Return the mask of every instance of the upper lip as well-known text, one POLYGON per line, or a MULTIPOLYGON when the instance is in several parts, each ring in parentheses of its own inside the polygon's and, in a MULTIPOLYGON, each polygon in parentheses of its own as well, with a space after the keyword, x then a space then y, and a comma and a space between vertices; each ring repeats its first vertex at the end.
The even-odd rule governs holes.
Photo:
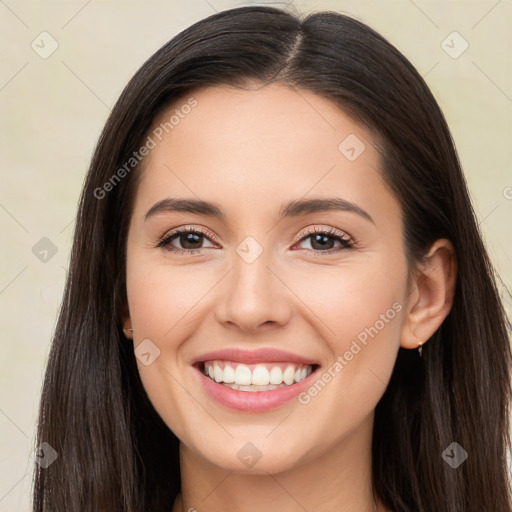
POLYGON ((219 360, 230 361, 242 363, 252 364, 270 362, 291 362, 309 365, 315 365, 319 363, 315 360, 282 350, 270 348, 265 348, 250 350, 235 348, 229 348, 202 354, 193 360, 192 364, 206 361, 219 360))

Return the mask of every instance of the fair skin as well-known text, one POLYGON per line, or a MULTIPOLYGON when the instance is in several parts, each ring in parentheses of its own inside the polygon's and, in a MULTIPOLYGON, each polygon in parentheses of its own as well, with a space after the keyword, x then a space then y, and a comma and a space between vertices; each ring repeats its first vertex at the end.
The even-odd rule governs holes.
MULTIPOLYGON (((254 512, 264 510, 334 512, 387 511, 382 504, 373 502, 371 491, 371 444, 374 410, 389 381, 399 348, 415 349, 435 332, 451 308, 456 269, 451 243, 439 239, 409 279, 404 247, 400 205, 386 186, 379 171, 382 165, 370 134, 327 100, 304 90, 299 93, 279 84, 247 90, 224 87, 205 88, 193 94, 198 105, 147 155, 134 204, 127 242, 127 303, 124 326, 133 328, 134 347, 148 338, 160 351, 160 356, 147 366, 137 361, 142 382, 157 412, 180 440, 181 490, 172 512, 193 510, 254 512), (319 379, 372 325, 376 331, 361 348, 307 404, 294 399, 262 412, 238 411, 217 402, 205 390, 193 362, 202 353, 227 348, 277 348, 317 361, 319 379), (293 200, 337 197, 356 205, 367 214, 347 210, 317 211, 279 219, 280 207, 293 200), (221 207, 224 219, 190 212, 160 211, 145 220, 146 213, 156 203, 167 197, 208 201, 221 207), (170 244, 178 253, 156 246, 164 236, 181 227, 200 229, 204 235, 191 243, 185 235, 175 237, 170 244), (337 147, 351 133, 365 144, 365 150, 352 162, 337 147), (250 235, 263 250, 250 264, 235 249, 250 235), (243 464, 237 454, 249 442, 262 457, 251 468, 243 464), (324 249, 308 231, 331 231, 324 249), (349 250, 337 237, 355 244, 349 250)), ((155 126, 169 118, 168 112, 155 121, 155 126)))

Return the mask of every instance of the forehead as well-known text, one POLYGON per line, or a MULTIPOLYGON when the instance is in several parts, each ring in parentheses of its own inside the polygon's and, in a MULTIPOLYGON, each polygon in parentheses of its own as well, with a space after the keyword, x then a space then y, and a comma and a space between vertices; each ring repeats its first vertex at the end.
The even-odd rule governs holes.
POLYGON ((332 102, 311 92, 276 84, 249 90, 223 86, 205 88, 183 96, 156 118, 149 134, 156 144, 145 159, 138 196, 142 197, 145 203, 158 201, 164 195, 209 198, 221 203, 237 204, 237 208, 262 210, 263 206, 306 195, 339 195, 352 202, 390 202, 380 171, 380 156, 368 131, 361 125, 353 120, 332 102))

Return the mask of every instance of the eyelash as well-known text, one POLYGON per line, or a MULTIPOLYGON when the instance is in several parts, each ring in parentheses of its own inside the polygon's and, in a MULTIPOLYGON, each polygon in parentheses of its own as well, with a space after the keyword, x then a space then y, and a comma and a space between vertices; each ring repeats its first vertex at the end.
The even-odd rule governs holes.
MULTIPOLYGON (((349 235, 341 236, 338 231, 332 228, 328 229, 322 228, 314 228, 309 230, 299 239, 297 243, 301 242, 316 234, 321 234, 341 242, 342 246, 324 251, 312 249, 301 249, 303 250, 312 251, 315 256, 327 255, 340 252, 344 250, 353 250, 355 247, 355 242, 350 239, 349 235)), ((203 236, 209 239, 210 238, 202 229, 183 227, 163 236, 155 247, 164 249, 170 252, 184 254, 200 254, 207 248, 191 249, 185 249, 177 248, 171 245, 172 241, 181 234, 186 233, 190 233, 203 236)))

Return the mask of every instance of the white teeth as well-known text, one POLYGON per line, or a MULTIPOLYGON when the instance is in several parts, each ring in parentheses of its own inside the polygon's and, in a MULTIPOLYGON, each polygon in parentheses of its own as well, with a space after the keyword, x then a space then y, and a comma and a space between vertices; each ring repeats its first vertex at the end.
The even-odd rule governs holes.
POLYGON ((230 366, 229 365, 224 367, 223 378, 224 383, 234 383, 235 381, 235 373, 234 369, 230 366))
POLYGON ((288 365, 283 374, 283 380, 287 385, 291 385, 294 381, 295 373, 295 369, 293 365, 288 365))
POLYGON ((309 376, 313 370, 312 365, 302 365, 291 363, 287 364, 285 368, 283 364, 273 366, 269 363, 252 366, 253 370, 247 365, 240 363, 228 363, 217 361, 210 361, 204 363, 203 373, 207 376, 219 383, 223 383, 234 389, 246 391, 262 391, 293 384, 295 382, 299 382, 309 376))
POLYGON ((216 364, 214 366, 214 380, 217 382, 219 382, 223 380, 223 372, 221 368, 216 364))
POLYGON ((270 384, 275 385, 281 384, 283 381, 283 373, 280 367, 273 367, 270 371, 269 376, 269 380, 270 384))
POLYGON ((269 384, 269 378, 270 380, 269 372, 266 367, 262 366, 257 366, 252 373, 252 384, 256 385, 260 385, 264 386, 269 384))
POLYGON ((250 385, 252 382, 252 377, 251 370, 247 366, 243 364, 239 364, 236 368, 235 373, 235 383, 239 385, 250 385))
POLYGON ((258 391, 266 391, 271 390, 282 387, 286 387, 286 384, 274 385, 270 384, 266 386, 249 385, 249 386, 233 384, 224 384, 225 386, 235 390, 255 392, 258 391))

